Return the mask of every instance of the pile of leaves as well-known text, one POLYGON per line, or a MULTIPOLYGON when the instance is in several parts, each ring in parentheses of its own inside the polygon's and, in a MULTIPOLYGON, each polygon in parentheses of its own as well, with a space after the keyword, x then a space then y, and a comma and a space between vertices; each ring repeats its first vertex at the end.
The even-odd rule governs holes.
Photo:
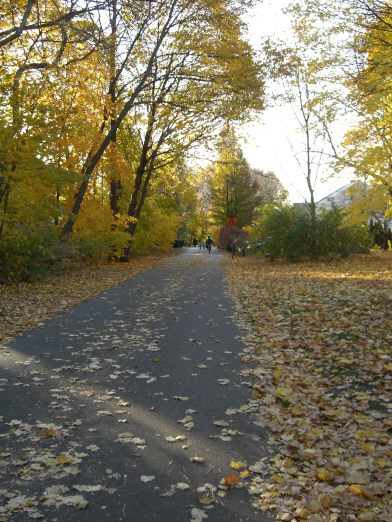
POLYGON ((131 259, 129 263, 108 262, 98 262, 82 265, 77 270, 63 271, 45 279, 31 283, 17 283, 12 285, 0 287, 1 296, 0 311, 0 341, 10 338, 19 332, 40 326, 47 319, 72 308, 81 302, 130 278, 165 262, 177 253, 169 253, 162 255, 143 256, 131 259))
POLYGON ((279 521, 307 520, 311 522, 366 521, 392 521, 392 404, 391 400, 392 380, 391 370, 392 326, 391 308, 392 256, 390 252, 373 251, 370 255, 353 256, 336 263, 305 263, 297 264, 275 263, 262 259, 238 258, 227 262, 229 289, 234 298, 240 322, 249 333, 245 339, 244 362, 257 363, 243 372, 253 378, 254 399, 250 403, 259 405, 258 425, 269 427, 272 433, 269 441, 276 449, 276 456, 257 463, 251 470, 260 474, 248 490, 255 498, 253 506, 261 511, 274 510, 279 521))

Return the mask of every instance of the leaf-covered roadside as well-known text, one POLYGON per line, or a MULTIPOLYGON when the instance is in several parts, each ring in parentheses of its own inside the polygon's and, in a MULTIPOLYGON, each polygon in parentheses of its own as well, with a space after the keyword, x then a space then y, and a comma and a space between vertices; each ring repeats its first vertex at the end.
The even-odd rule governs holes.
POLYGON ((8 286, 0 286, 0 341, 11 338, 19 332, 34 328, 47 319, 72 308, 81 302, 130 278, 165 262, 177 253, 168 253, 160 255, 143 256, 132 259, 129 263, 103 262, 82 265, 77 269, 56 273, 52 276, 33 283, 19 283, 8 286))
POLYGON ((390 521, 392 517, 392 483, 391 396, 392 300, 391 295, 392 253, 377 251, 365 256, 353 256, 337 264, 305 263, 295 265, 272 263, 263 259, 238 258, 227 262, 229 288, 235 300, 239 319, 250 333, 244 340, 249 347, 243 361, 257 363, 247 370, 254 380, 254 402, 259 404, 260 422, 272 431, 271 441, 276 445, 277 456, 259 463, 260 478, 254 482, 248 493, 255 495, 253 506, 263 511, 275 510, 279 521, 307 520, 311 522, 366 521, 390 521))

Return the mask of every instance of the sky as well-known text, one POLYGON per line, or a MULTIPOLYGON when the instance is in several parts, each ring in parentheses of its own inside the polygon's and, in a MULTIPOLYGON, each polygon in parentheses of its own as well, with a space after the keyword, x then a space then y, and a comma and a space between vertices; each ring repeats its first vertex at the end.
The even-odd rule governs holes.
MULTIPOLYGON (((251 167, 266 171, 273 171, 289 192, 289 198, 291 202, 301 202, 310 196, 302 169, 298 164, 292 149, 300 150, 300 136, 297 131, 298 126, 292 108, 288 106, 277 106, 266 109, 260 116, 260 121, 246 126, 240 130, 247 137, 242 146, 244 154, 251 167)), ((281 40, 290 41, 291 37, 290 16, 282 13, 282 9, 289 4, 288 0, 265 0, 254 8, 246 18, 249 28, 249 40, 254 48, 258 50, 266 36, 277 37, 281 40)), ((318 177, 327 179, 323 182, 319 179, 315 186, 315 200, 318 201, 351 181, 349 173, 338 177, 329 177, 330 171, 318 177)), ((344 125, 336 125, 333 131, 337 138, 344 135, 344 125)))

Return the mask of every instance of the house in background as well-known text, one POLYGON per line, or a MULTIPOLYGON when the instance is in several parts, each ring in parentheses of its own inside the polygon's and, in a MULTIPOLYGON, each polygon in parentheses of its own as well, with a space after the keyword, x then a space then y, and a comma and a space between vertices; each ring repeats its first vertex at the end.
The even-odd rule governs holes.
POLYGON ((352 182, 337 190, 328 196, 316 203, 316 207, 319 211, 323 208, 330 209, 335 206, 341 209, 345 209, 352 205, 354 212, 360 210, 359 215, 362 215, 362 223, 366 222, 372 235, 373 235, 375 243, 385 250, 387 250, 392 240, 392 231, 391 233, 392 218, 385 218, 385 214, 389 207, 388 203, 385 199, 385 189, 380 186, 375 186, 371 187, 365 182, 356 181, 352 182), (382 199, 377 200, 381 193, 384 195, 382 199))
POLYGON ((365 194, 369 187, 365 182, 351 182, 325 197, 316 203, 316 208, 320 210, 320 209, 325 208, 330 209, 334 206, 344 209, 348 207, 354 200, 354 196, 349 194, 349 190, 355 187, 362 190, 364 194, 365 194))
MULTIPOLYGON (((335 191, 327 196, 316 202, 316 209, 320 210, 324 208, 330 209, 334 206, 344 209, 348 207, 354 200, 353 196, 348 194, 348 191, 352 188, 358 185, 359 186, 358 182, 352 182, 335 191)), ((299 209, 304 209, 308 207, 308 203, 304 202, 299 203, 293 203, 293 206, 299 209)), ((366 191, 368 187, 366 183, 362 183, 365 191, 366 191)))

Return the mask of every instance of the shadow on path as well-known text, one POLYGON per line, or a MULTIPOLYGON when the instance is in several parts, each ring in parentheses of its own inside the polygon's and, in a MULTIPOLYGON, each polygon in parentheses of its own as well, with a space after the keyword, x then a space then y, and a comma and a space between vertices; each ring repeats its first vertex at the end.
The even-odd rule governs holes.
MULTIPOLYGON (((81 493, 90 504, 82 511, 63 505, 58 508, 39 505, 29 508, 49 521, 151 521, 171 522, 191 520, 191 508, 204 509, 211 521, 274 520, 270 514, 255 512, 245 485, 251 481, 243 479, 244 489, 228 490, 224 498, 214 492, 215 503, 206 506, 197 501, 197 488, 207 483, 217 487, 221 479, 234 471, 229 467, 232 460, 246 462, 251 465, 274 452, 267 443, 269 434, 251 422, 255 419, 248 414, 226 414, 227 410, 241 408, 252 396, 239 372, 244 368, 240 355, 243 346, 238 339, 243 335, 233 319, 233 310, 223 282, 224 274, 219 253, 187 248, 183 254, 162 265, 134 277, 48 322, 42 328, 24 333, 9 344, 10 356, 0 358, 1 437, 0 444, 4 458, 0 458, 0 500, 9 501, 13 490, 40 498, 47 487, 61 484, 71 489, 63 497, 78 494, 73 485, 102 485, 102 491, 81 493), (188 484, 190 488, 167 498, 159 496, 178 483, 188 484), (64 454, 75 461, 68 464, 57 463, 56 457, 64 454), (195 424, 189 431, 178 420, 195 424), (212 423, 224 420, 228 427, 218 427, 212 423), (193 457, 204 458, 201 464, 189 461, 193 457), (165 438, 185 437, 175 442, 168 442, 165 438), (155 477, 147 482, 141 480, 142 476, 155 477)), ((10 520, 28 520, 28 512, 10 514, 10 520)))

